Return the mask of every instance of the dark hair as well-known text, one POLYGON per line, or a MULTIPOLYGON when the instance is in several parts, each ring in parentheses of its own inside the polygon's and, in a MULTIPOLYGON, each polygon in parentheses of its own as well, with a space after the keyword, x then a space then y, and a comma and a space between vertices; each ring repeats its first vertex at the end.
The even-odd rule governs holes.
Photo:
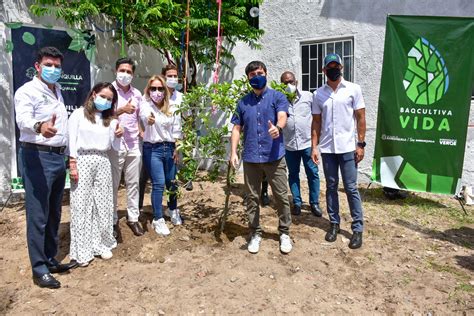
POLYGON ((166 72, 168 72, 170 70, 174 70, 178 71, 178 70, 177 66, 172 64, 170 64, 166 65, 166 66, 162 68, 162 70, 161 74, 164 76, 166 76, 166 72))
POLYGON ((296 78, 294 73, 290 71, 287 71, 283 72, 280 78, 280 81, 283 82, 284 77, 289 75, 290 76, 292 77, 293 81, 296 81, 296 78))
POLYGON ((107 127, 110 123, 115 117, 115 107, 118 100, 118 96, 117 92, 115 88, 111 83, 107 82, 99 82, 92 88, 88 95, 84 104, 84 114, 87 119, 91 122, 95 124, 95 115, 96 109, 94 103, 93 97, 92 97, 94 93, 98 94, 102 90, 106 88, 110 89, 113 93, 112 104, 111 108, 102 112, 103 125, 107 127))
POLYGON ((267 73, 267 69, 264 63, 260 61, 252 61, 246 66, 245 70, 245 74, 248 76, 249 73, 258 69, 261 68, 263 69, 265 73, 267 73))
POLYGON ((37 55, 37 62, 40 63, 44 57, 60 58, 61 62, 63 61, 64 57, 60 50, 55 47, 51 47, 44 47, 38 50, 37 55))
POLYGON ((135 68, 136 68, 134 61, 130 58, 129 57, 125 57, 123 58, 119 58, 116 62, 116 67, 115 69, 117 70, 121 64, 128 64, 132 66, 132 71, 135 72, 135 68))

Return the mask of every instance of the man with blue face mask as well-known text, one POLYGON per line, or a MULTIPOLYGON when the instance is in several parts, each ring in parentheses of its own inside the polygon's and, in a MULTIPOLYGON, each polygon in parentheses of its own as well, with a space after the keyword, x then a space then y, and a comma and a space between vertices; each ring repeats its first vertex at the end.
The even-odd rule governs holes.
POLYGON ((31 263, 34 283, 41 287, 52 288, 59 288, 61 283, 50 274, 64 272, 75 266, 77 263, 61 264, 55 259, 58 249, 58 232, 61 216, 61 206, 66 174, 65 157, 65 151, 68 139, 68 116, 61 93, 61 86, 57 83, 61 75, 62 54, 56 47, 45 47, 39 50, 35 67, 38 75, 17 90, 14 97, 16 120, 20 133, 19 163, 25 190, 25 202, 27 226, 27 238, 28 250, 31 263))
POLYGON ((253 61, 247 65, 245 71, 253 91, 246 95, 238 102, 236 112, 231 121, 234 125, 231 137, 231 148, 230 163, 235 169, 239 164, 237 150, 241 132, 243 132, 243 151, 242 155, 245 185, 247 190, 246 201, 251 237, 247 248, 250 253, 257 253, 260 247, 262 231, 259 221, 260 214, 259 201, 262 179, 265 175, 271 187, 276 204, 279 218, 280 250, 284 255, 292 251, 292 244, 289 235, 289 229, 291 222, 291 217, 288 197, 286 163, 284 157, 285 153, 282 130, 286 125, 288 114, 288 101, 284 94, 267 87, 267 70, 265 64, 259 61, 253 61))

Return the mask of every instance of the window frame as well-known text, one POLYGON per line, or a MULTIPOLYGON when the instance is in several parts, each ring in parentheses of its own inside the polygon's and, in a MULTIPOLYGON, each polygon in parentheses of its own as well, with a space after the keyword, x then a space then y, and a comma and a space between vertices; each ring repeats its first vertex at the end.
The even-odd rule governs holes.
MULTIPOLYGON (((326 83, 326 79, 322 71, 322 61, 328 50, 326 45, 334 43, 334 52, 336 43, 343 43, 349 41, 351 44, 350 54, 344 55, 344 44, 342 44, 342 57, 344 64, 346 63, 344 58, 350 58, 350 78, 344 76, 345 80, 354 81, 355 75, 355 68, 354 64, 355 58, 355 36, 342 35, 342 36, 327 38, 322 38, 307 40, 303 40, 299 41, 299 55, 301 63, 300 68, 300 81, 302 90, 313 92, 319 87, 326 83), (305 62, 303 58, 303 47, 308 46, 307 57, 307 72, 303 72, 303 65, 305 62), (313 76, 311 69, 311 61, 316 59, 316 79, 315 77, 312 81, 313 76), (312 57, 311 50, 311 46, 315 46, 318 47, 316 57, 312 57), (324 50, 320 56, 319 54, 319 44, 323 44, 324 50), (312 86, 311 84, 313 80, 316 80, 316 86, 312 86), (321 76, 322 81, 320 85, 318 76, 321 76), (321 66, 321 72, 319 72, 319 63, 321 66), (308 79, 307 86, 302 84, 307 82, 308 79), (304 79, 305 75, 309 78, 304 79)), ((347 69, 346 65, 344 69, 347 69)))

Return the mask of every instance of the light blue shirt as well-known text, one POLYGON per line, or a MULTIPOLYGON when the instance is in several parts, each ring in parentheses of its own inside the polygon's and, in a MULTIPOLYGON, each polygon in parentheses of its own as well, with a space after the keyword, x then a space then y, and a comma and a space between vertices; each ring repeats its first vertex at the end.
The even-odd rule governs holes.
POLYGON ((294 102, 290 103, 288 111, 289 115, 286 126, 283 130, 285 149, 289 151, 297 151, 306 149, 311 147, 311 135, 312 113, 313 96, 310 92, 297 90, 297 96, 294 102))

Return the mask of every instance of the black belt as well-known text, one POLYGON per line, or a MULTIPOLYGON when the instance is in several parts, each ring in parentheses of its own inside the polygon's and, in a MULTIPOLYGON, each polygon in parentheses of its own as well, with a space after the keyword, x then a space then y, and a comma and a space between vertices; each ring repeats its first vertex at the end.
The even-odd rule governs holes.
POLYGON ((48 152, 53 152, 59 154, 64 154, 66 147, 67 146, 56 147, 52 146, 42 145, 32 143, 22 142, 21 145, 23 148, 32 149, 39 151, 48 152))

